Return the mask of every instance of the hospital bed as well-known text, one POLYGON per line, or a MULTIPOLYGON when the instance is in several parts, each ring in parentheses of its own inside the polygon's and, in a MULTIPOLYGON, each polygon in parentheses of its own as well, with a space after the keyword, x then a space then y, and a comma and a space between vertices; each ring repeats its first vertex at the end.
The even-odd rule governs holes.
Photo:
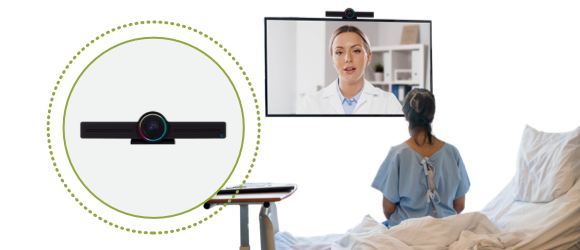
MULTIPOLYGON (((534 203, 514 201, 510 193, 513 187, 513 181, 511 178, 502 189, 479 211, 472 211, 463 213, 478 212, 487 216, 491 222, 501 230, 522 230, 528 235, 521 241, 510 249, 557 249, 580 250, 580 179, 576 181, 574 187, 563 196, 549 203, 534 203)), ((332 244, 343 237, 345 233, 334 233, 310 236, 296 235, 284 230, 280 230, 276 203, 271 202, 269 207, 262 205, 258 216, 260 231, 260 249, 267 250, 308 249, 331 249, 332 244)))
MULTIPOLYGON (((295 249, 306 249, 310 250, 333 249, 460 249, 547 249, 580 250, 580 177, 576 178, 571 187, 565 194, 549 202, 534 202, 516 201, 513 196, 515 191, 519 171, 499 194, 493 199, 479 212, 467 213, 440 219, 426 217, 406 220, 397 226, 389 229, 369 216, 365 216, 361 223, 344 234, 336 234, 313 237, 294 237, 290 232, 276 232, 275 237, 276 250, 295 249)), ((577 155, 580 149, 577 145, 573 155, 577 155)))

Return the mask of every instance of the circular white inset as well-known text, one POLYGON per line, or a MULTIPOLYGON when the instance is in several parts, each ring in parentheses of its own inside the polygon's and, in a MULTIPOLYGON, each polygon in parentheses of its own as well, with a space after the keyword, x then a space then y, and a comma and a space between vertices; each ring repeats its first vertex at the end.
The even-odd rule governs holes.
POLYGON ((209 55, 189 44, 173 39, 157 37, 149 37, 130 40, 117 45, 104 52, 92 61, 80 75, 70 93, 65 112, 64 129, 66 149, 72 166, 83 185, 99 200, 116 211, 129 215, 145 218, 165 218, 185 213, 201 205, 222 187, 233 171, 241 153, 243 138, 243 114, 240 100, 234 87, 227 74, 209 55), (150 111, 160 112, 170 122, 226 122, 227 136, 222 139, 176 139, 174 145, 157 144, 149 145, 132 145, 129 139, 80 139, 80 122, 136 122, 145 113, 150 111))

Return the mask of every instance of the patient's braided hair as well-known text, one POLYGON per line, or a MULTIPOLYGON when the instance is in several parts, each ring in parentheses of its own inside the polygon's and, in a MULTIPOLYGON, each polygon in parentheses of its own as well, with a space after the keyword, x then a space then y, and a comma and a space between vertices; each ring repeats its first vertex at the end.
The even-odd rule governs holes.
POLYGON ((409 132, 417 144, 422 145, 417 141, 417 136, 422 129, 426 135, 424 142, 428 140, 429 144, 432 144, 432 131, 431 122, 433 121, 435 112, 435 99, 433 94, 426 89, 417 88, 410 91, 405 98, 405 101, 403 106, 403 110, 407 115, 407 119, 409 122, 409 132))

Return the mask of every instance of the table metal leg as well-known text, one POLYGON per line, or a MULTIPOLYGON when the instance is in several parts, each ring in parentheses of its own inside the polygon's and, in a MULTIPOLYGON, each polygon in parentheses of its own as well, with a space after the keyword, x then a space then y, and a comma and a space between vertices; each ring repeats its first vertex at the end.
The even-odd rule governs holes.
POLYGON ((249 230, 248 209, 248 205, 246 204, 240 204, 240 225, 241 243, 240 250, 248 250, 250 249, 249 242, 249 230))
POLYGON ((276 206, 274 202, 269 202, 267 208, 265 205, 261 207, 260 216, 259 214, 260 222, 261 250, 275 250, 275 241, 274 236, 279 230, 278 220, 277 215, 277 210, 276 206))

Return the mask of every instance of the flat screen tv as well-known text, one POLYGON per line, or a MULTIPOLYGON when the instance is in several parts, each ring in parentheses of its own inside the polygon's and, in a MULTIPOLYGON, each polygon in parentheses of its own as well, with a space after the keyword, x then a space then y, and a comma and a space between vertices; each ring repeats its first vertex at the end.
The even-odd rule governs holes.
POLYGON ((421 20, 336 19, 328 18, 279 18, 265 17, 265 64, 266 116, 294 117, 301 116, 403 116, 401 108, 405 95, 414 88, 423 88, 433 91, 432 70, 431 21, 421 20))

